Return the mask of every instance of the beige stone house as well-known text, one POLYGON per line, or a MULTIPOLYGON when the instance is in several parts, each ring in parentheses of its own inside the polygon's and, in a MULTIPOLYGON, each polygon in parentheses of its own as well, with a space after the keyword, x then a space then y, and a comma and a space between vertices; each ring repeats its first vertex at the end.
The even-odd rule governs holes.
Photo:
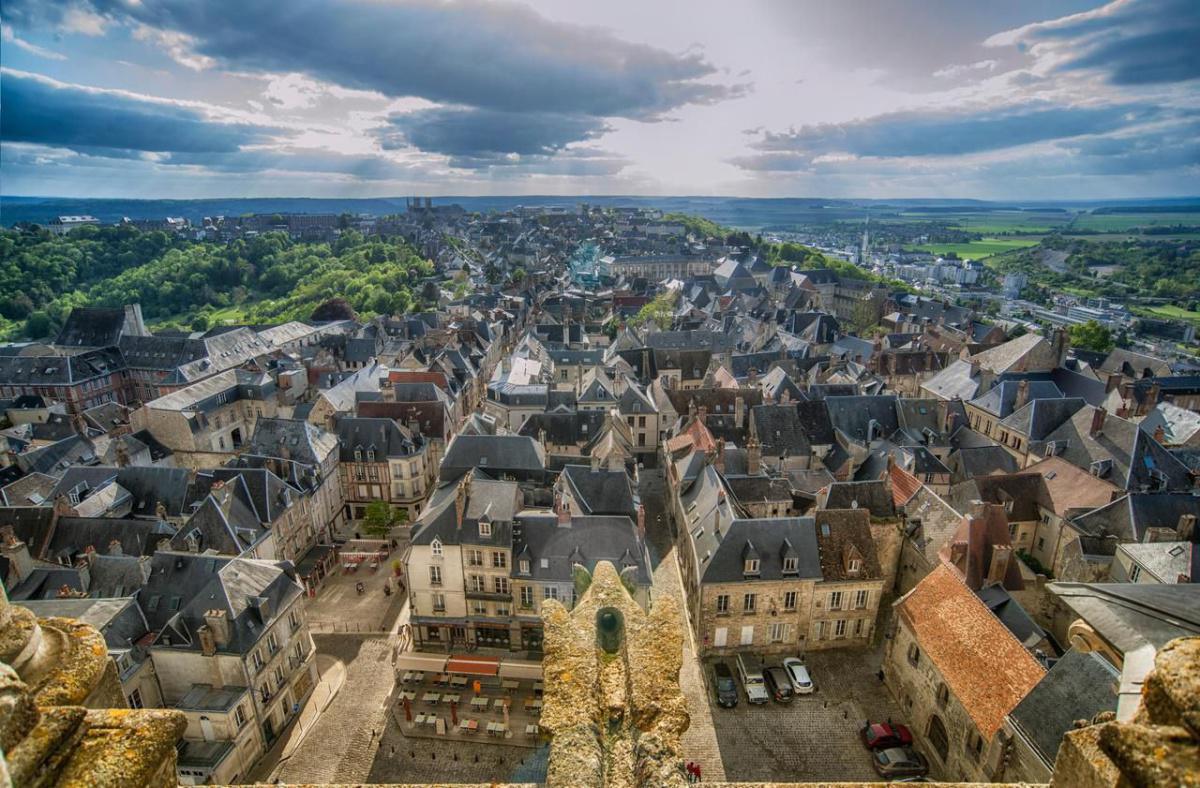
POLYGON ((883 668, 885 684, 897 700, 910 723, 918 749, 929 759, 932 777, 944 780, 968 782, 990 782, 1002 776, 1010 739, 1003 729, 1004 719, 1046 674, 1041 665, 948 566, 939 566, 896 603, 896 631, 887 642, 883 668))

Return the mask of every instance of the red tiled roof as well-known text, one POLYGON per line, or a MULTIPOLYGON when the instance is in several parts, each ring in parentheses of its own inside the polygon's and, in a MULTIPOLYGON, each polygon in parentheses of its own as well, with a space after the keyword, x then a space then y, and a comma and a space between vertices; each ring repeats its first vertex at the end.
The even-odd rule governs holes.
POLYGON ((920 489, 922 485, 920 480, 900 467, 893 464, 889 469, 889 473, 894 504, 898 507, 908 502, 920 489))
POLYGON ((1044 676, 1045 671, 1024 647, 947 565, 940 564, 895 606, 900 615, 915 636, 921 650, 931 661, 974 722, 985 740, 990 740, 1001 726, 1004 718, 1044 676))

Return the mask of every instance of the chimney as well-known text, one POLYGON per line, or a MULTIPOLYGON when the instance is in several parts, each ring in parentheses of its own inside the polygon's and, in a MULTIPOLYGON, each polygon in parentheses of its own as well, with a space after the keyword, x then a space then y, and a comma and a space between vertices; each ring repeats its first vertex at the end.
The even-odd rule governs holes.
POLYGON ((745 410, 745 399, 741 396, 735 397, 734 405, 735 427, 739 428, 744 424, 745 410))
POLYGON ((601 459, 598 453, 593 452, 590 456, 591 464, 591 471, 594 472, 600 471, 601 459))
POLYGON ((1103 431, 1104 426, 1107 413, 1104 408, 1093 408, 1093 415, 1089 435, 1094 438, 1103 431))
POLYGON ((639 504, 637 512, 637 526, 640 537, 644 539, 646 534, 645 519, 645 510, 644 505, 639 504))
POLYGON ((469 472, 458 485, 456 492, 455 510, 456 514, 456 523, 460 529, 463 525, 464 515, 468 496, 470 472, 469 472))
POLYGON ((1016 397, 1013 408, 1014 411, 1019 410, 1027 404, 1029 391, 1029 380, 1022 380, 1018 382, 1016 397))
POLYGON ((1197 517, 1193 514, 1188 513, 1180 516, 1177 526, 1178 541, 1192 542, 1194 536, 1197 517))
POLYGON ((968 546, 966 541, 960 540, 956 540, 951 544, 950 555, 950 560, 953 565, 957 567, 964 567, 963 563, 966 556, 968 546))
POLYGON ((698 407, 697 412, 697 418, 701 423, 705 423, 707 415, 707 407, 702 405, 698 407))
POLYGON ((1055 367, 1061 367, 1066 358, 1069 345, 1069 339, 1066 329, 1062 328, 1056 328, 1053 334, 1051 348, 1055 367))
POLYGON ((211 631, 216 648, 224 647, 228 645, 230 641, 230 628, 225 609, 211 609, 204 613, 205 626, 211 631))
POLYGON ((1121 373, 1113 373, 1107 376, 1105 389, 1105 393, 1108 393, 1118 388, 1122 379, 1121 373))
POLYGON ((747 442, 747 474, 751 476, 759 475, 761 471, 761 446, 756 436, 752 435, 747 442))
POLYGON ((1158 404, 1161 392, 1161 385, 1156 379, 1150 386, 1148 390, 1144 401, 1142 405, 1142 413, 1148 412, 1158 404))
POLYGON ((120 556, 124 555, 122 546, 119 540, 113 538, 108 545, 108 555, 113 556, 120 556))
POLYGON ((715 462, 714 463, 718 471, 723 474, 725 470, 725 440, 721 438, 716 441, 715 458, 715 462))
POLYGON ((1007 574, 1012 552, 1012 545, 997 545, 993 544, 987 577, 985 585, 1003 584, 1007 574))
POLYGON ((977 378, 980 376, 981 368, 980 362, 973 360, 970 363, 970 378, 977 378))
POLYGON ((557 523, 559 527, 569 527, 571 524, 571 517, 570 502, 562 500, 559 496, 557 510, 557 523))
POLYGON ((1154 440, 1159 444, 1163 444, 1166 442, 1165 435, 1165 427, 1160 423, 1155 429, 1153 436, 1154 440))
POLYGON ((206 624, 198 628, 197 633, 200 644, 202 655, 208 657, 215 655, 217 648, 213 632, 206 624))

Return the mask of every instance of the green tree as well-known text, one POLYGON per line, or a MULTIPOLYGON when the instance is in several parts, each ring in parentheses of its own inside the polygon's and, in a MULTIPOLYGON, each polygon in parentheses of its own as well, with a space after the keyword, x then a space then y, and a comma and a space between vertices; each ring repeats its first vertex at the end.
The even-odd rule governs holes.
POLYGON ((193 319, 191 323, 191 327, 193 331, 198 331, 202 332, 208 330, 210 326, 209 318, 207 314, 203 313, 198 313, 193 319))
POLYGON ((25 333, 32 339, 39 339, 48 336, 53 328, 53 323, 49 315, 43 311, 34 311, 27 319, 25 325, 25 333))
POLYGON ((1102 353, 1112 350, 1115 344, 1110 329, 1095 320, 1090 320, 1085 323, 1073 325, 1069 328, 1069 333, 1071 345, 1086 350, 1102 353))
POLYGON ((390 535, 392 528, 407 521, 407 512, 402 509, 394 508, 387 501, 378 500, 367 505, 362 525, 362 530, 369 535, 378 538, 386 538, 390 535))
POLYGON ((526 272, 523 268, 519 267, 512 272, 511 278, 514 283, 519 285, 526 277, 526 272))

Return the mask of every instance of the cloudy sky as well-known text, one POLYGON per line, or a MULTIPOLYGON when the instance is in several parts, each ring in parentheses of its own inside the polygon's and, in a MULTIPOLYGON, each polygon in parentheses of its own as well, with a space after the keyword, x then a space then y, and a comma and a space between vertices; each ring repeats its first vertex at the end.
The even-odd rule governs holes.
POLYGON ((529 3, 464 0, 5 0, 0 5, 0 188, 4 194, 125 197, 466 195, 471 194, 652 194, 863 197, 1098 198, 1195 195, 1200 171, 1200 5, 1196 0, 980 0, 537 0, 529 3))

